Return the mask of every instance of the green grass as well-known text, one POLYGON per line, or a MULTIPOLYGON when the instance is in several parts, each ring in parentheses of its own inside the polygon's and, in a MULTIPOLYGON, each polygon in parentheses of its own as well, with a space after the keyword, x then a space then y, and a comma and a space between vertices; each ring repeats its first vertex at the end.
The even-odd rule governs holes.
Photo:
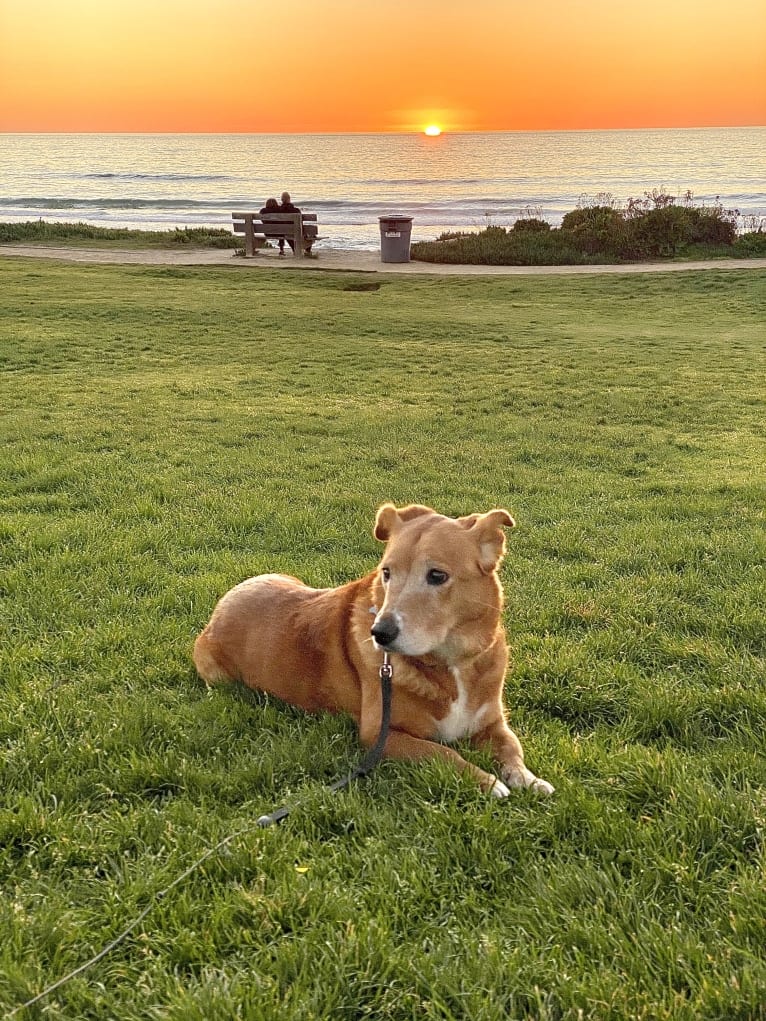
POLYGON ((632 276, 465 279, 382 277, 379 291, 358 291, 354 275, 245 273, 240 269, 86 267, 0 261, 2 631, 0 737, 0 1003, 8 1011, 103 947, 210 845, 246 829, 158 905, 117 951, 24 1016, 81 1019, 508 1019, 751 1019, 765 1017, 763 852, 766 702, 764 660, 764 399, 766 274, 757 270, 632 276), (238 688, 206 694, 190 663, 191 644, 219 595, 241 578, 267 569, 294 573, 319 586, 340 583, 373 567, 379 552, 370 532, 375 507, 384 500, 426 502, 450 514, 507 506, 519 520, 503 570, 513 663, 506 700, 533 769, 558 787, 550 801, 518 792, 501 804, 437 763, 388 763, 347 793, 331 796, 321 788, 361 755, 350 719, 309 716, 238 688), (253 826, 260 813, 295 799, 303 805, 278 831, 253 826))

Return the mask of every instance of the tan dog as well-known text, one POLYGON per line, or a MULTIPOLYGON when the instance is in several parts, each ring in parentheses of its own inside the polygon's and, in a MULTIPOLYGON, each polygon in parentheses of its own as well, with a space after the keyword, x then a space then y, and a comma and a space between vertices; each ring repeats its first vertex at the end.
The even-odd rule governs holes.
POLYGON ((356 719, 362 743, 372 746, 380 730, 382 708, 378 673, 383 649, 389 652, 394 670, 391 727, 383 753, 390 757, 408 759, 440 757, 475 775, 482 787, 500 798, 509 794, 509 787, 528 787, 549 794, 554 788, 525 767, 521 743, 505 722, 502 695, 508 655, 501 623, 502 591, 496 572, 505 550, 504 529, 515 525, 505 509, 453 519, 418 504, 398 509, 388 503, 378 510, 374 535, 387 544, 378 570, 336 589, 311 589, 293 577, 265 574, 242 582, 222 597, 194 647, 195 666, 208 684, 233 678, 308 710, 346 711, 356 719), (469 763, 445 743, 463 738, 489 748, 500 765, 499 778, 469 763))

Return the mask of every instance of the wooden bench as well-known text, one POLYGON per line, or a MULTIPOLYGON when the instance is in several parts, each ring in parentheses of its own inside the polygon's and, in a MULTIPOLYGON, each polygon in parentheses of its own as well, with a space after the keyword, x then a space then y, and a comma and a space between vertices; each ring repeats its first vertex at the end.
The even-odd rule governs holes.
POLYGON ((305 245, 309 246, 319 239, 316 214, 308 213, 243 213, 233 212, 233 233, 245 235, 245 256, 250 257, 255 255, 255 237, 263 237, 270 240, 280 239, 293 242, 295 258, 303 258, 305 245))

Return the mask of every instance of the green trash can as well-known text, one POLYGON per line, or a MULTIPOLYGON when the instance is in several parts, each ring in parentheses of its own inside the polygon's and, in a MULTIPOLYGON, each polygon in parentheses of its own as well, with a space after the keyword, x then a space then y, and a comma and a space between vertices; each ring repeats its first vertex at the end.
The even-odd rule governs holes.
POLYGON ((413 217, 396 215, 379 216, 379 221, 381 241, 381 262, 386 263, 404 263, 410 261, 410 245, 413 217))

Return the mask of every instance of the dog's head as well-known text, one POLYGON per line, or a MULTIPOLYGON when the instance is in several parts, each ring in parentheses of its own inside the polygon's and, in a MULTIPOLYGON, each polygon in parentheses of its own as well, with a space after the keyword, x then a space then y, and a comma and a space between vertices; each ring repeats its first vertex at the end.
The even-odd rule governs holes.
POLYGON ((386 543, 375 586, 377 610, 371 634, 377 648, 416 657, 434 654, 448 660, 457 659, 469 649, 481 647, 482 637, 495 632, 502 604, 502 592, 496 571, 505 552, 504 528, 513 528, 514 520, 506 510, 498 509, 455 519, 443 516, 424 506, 413 505, 398 509, 389 503, 378 510, 374 532, 376 538, 386 543))

